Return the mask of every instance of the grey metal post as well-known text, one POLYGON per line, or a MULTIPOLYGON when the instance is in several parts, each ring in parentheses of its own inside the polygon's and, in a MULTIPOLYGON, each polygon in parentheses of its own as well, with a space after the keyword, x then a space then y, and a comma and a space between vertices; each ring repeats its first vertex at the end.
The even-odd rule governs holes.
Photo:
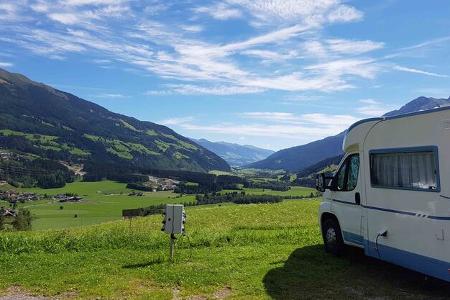
POLYGON ((175 241, 176 238, 174 234, 171 234, 170 237, 170 261, 173 262, 174 260, 175 241))

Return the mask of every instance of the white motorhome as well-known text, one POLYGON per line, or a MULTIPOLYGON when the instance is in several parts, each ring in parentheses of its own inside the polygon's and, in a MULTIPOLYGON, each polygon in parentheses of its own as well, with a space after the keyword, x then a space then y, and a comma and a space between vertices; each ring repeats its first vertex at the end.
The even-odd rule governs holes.
POLYGON ((335 174, 331 177, 319 176, 317 183, 318 190, 323 191, 323 200, 320 207, 319 218, 326 251, 338 255, 344 250, 344 244, 363 248, 366 255, 381 259, 450 282, 450 106, 401 116, 368 119, 357 122, 348 129, 343 145, 344 156, 335 174))

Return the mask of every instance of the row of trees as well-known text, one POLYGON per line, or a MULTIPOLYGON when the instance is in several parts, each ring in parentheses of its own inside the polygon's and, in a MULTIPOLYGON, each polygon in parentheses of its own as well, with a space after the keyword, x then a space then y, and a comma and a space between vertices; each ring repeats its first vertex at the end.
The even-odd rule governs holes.
POLYGON ((9 160, 0 160, 0 179, 7 181, 12 185, 18 187, 30 187, 37 186, 43 188, 54 188, 63 187, 67 182, 71 182, 76 178, 73 172, 63 165, 57 162, 52 160, 36 158, 37 159, 27 159, 19 157, 18 158, 9 160))
POLYGON ((210 204, 225 203, 230 202, 238 204, 263 203, 275 203, 280 202, 286 197, 277 195, 269 195, 265 194, 261 195, 255 195, 253 194, 249 195, 244 192, 230 192, 232 193, 215 194, 211 194, 197 195, 196 200, 198 205, 210 204))
MULTIPOLYGON (((185 206, 190 206, 225 203, 245 204, 258 203, 276 203, 281 202, 286 199, 305 199, 318 197, 318 194, 312 192, 308 195, 297 196, 293 195, 284 196, 276 195, 269 195, 265 194, 261 195, 247 194, 243 191, 241 192, 217 193, 207 193, 202 195, 200 194, 196 195, 196 202, 192 202, 184 203, 185 206)), ((144 208, 130 209, 126 209, 122 211, 122 216, 127 218, 152 215, 157 214, 162 214, 166 204, 160 204, 158 205, 152 205, 144 208)))
POLYGON ((245 185, 245 187, 251 188, 268 189, 276 191, 286 191, 290 190, 290 186, 289 183, 285 182, 274 181, 262 182, 258 182, 252 181, 245 185))

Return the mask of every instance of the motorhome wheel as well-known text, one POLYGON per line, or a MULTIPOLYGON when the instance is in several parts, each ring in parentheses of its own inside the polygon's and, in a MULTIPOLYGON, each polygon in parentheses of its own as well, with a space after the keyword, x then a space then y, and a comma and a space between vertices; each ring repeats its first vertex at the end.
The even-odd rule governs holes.
POLYGON ((324 221, 322 233, 325 247, 325 251, 332 254, 337 256, 342 254, 344 249, 344 244, 339 224, 333 219, 328 219, 324 221))

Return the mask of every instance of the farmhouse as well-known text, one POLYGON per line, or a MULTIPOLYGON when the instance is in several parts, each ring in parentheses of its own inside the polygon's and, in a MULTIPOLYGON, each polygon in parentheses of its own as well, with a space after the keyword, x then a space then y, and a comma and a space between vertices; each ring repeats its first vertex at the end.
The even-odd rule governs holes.
POLYGON ((155 191, 167 191, 174 190, 179 183, 179 181, 167 178, 161 178, 150 176, 149 175, 148 185, 152 187, 154 192, 155 191))
POLYGON ((22 202, 39 200, 39 196, 37 194, 28 192, 22 193, 19 192, 14 190, 7 190, 9 191, 0 192, 0 200, 4 200, 10 202, 10 203, 17 202, 22 202))
POLYGON ((7 208, 1 207, 0 208, 0 216, 5 217, 15 217, 16 215, 16 214, 15 210, 7 208))
POLYGON ((84 198, 75 195, 63 194, 59 194, 55 196, 54 195, 54 200, 56 200, 61 203, 68 202, 79 202, 84 198))

